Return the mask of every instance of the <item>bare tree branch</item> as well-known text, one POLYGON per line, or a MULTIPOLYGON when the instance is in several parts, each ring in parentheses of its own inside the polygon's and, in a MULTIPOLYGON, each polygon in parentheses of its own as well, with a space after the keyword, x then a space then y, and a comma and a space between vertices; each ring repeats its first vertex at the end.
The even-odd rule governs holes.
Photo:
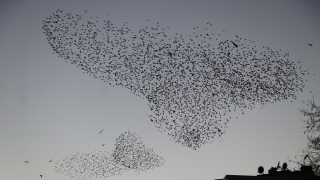
POLYGON ((310 117, 306 120, 301 120, 306 124, 304 133, 307 134, 307 140, 308 138, 307 146, 306 148, 302 150, 303 155, 300 155, 298 159, 296 155, 295 157, 295 161, 290 160, 288 161, 293 162, 299 166, 306 165, 312 166, 314 171, 316 175, 320 175, 320 106, 317 106, 314 101, 314 96, 313 99, 308 101, 307 103, 303 102, 310 108, 310 110, 304 109, 300 109, 300 112, 305 115, 303 116, 307 116, 310 117))

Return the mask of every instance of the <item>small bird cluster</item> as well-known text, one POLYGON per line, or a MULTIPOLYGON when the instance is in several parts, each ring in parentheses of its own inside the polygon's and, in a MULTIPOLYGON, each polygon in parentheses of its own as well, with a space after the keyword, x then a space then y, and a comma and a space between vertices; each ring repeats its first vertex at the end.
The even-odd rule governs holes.
POLYGON ((104 177, 104 178, 116 175, 120 175, 124 172, 131 170, 135 170, 138 174, 142 171, 146 171, 150 169, 164 165, 164 159, 154 153, 152 149, 146 147, 145 145, 138 136, 129 132, 125 132, 117 138, 115 143, 116 147, 112 154, 106 151, 96 151, 89 153, 72 153, 67 156, 60 161, 57 162, 54 168, 54 171, 76 179, 83 179, 104 177))
POLYGON ((282 54, 268 47, 263 47, 263 51, 258 51, 253 41, 241 38, 237 36, 231 40, 219 40, 221 34, 214 34, 210 29, 213 25, 210 21, 198 34, 199 27, 194 28, 195 32, 188 36, 184 36, 177 33, 173 36, 169 36, 166 32, 169 27, 161 28, 158 22, 134 32, 127 27, 127 22, 120 26, 115 25, 106 19, 101 20, 97 17, 84 18, 80 15, 74 15, 58 10, 43 21, 43 30, 52 49, 60 57, 79 67, 82 71, 111 85, 126 88, 139 97, 147 99, 151 113, 149 117, 159 132, 167 132, 172 140, 195 150, 206 143, 212 142, 226 133, 227 124, 231 118, 226 115, 237 110, 252 109, 258 104, 265 105, 290 98, 296 99, 296 92, 304 88, 302 76, 306 74, 297 63, 288 60, 289 53, 282 54), (218 46, 214 49, 213 44, 218 46))
POLYGON ((116 148, 114 150, 112 154, 112 156, 117 163, 119 163, 128 168, 136 170, 136 172, 146 171, 150 169, 154 169, 156 167, 162 166, 164 163, 164 159, 158 155, 154 153, 152 149, 151 148, 147 148, 139 136, 136 135, 129 132, 125 132, 120 136, 116 139, 116 145, 115 143, 116 148))

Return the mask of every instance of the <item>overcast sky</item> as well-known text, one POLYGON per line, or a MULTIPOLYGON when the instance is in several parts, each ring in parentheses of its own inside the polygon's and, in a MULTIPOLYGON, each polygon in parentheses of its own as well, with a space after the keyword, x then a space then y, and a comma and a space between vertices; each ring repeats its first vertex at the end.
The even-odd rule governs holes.
MULTIPOLYGON (((72 152, 89 153, 95 150, 112 152, 117 136, 127 131, 137 134, 147 146, 165 159, 164 165, 138 174, 133 171, 124 172, 120 175, 111 176, 104 179, 201 179, 205 180, 222 178, 226 175, 257 175, 258 166, 263 166, 266 172, 271 166, 276 166, 278 162, 288 162, 288 158, 294 159, 294 155, 299 155, 307 142, 302 127, 303 115, 299 112, 299 108, 306 108, 303 102, 314 98, 316 103, 320 105, 320 0, 255 0, 171 1, 33 1, 0 0, 0 7, 0 179, 6 180, 37 179, 41 179, 66 180, 73 178, 54 172, 54 164, 72 152), (148 21, 171 27, 165 31, 169 34, 179 33, 187 36, 193 32, 193 27, 204 27, 209 21, 213 24, 212 29, 213 33, 221 33, 225 39, 234 40, 237 35, 243 38, 251 39, 259 51, 264 46, 283 53, 289 53, 289 60, 301 64, 302 68, 309 71, 310 76, 303 76, 305 86, 302 92, 296 92, 297 100, 291 99, 262 106, 258 105, 254 110, 245 110, 245 114, 235 113, 228 125, 226 133, 222 139, 203 145, 195 151, 171 140, 167 133, 159 133, 147 115, 151 113, 147 100, 134 95, 128 89, 112 86, 83 72, 77 67, 58 57, 50 46, 42 29, 43 20, 58 9, 66 13, 84 15, 86 9, 91 16, 108 19, 115 24, 122 24, 128 22, 127 26, 135 31, 143 28, 148 21), (98 134, 103 129, 102 133, 98 134)), ((296 164, 288 163, 289 168, 293 168, 296 164)))

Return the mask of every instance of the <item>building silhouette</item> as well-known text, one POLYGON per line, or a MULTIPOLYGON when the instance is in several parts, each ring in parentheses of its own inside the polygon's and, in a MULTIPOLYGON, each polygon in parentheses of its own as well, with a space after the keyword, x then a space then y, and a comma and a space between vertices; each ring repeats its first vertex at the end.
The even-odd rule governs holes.
POLYGON ((263 174, 264 170, 262 166, 259 167, 258 170, 259 175, 255 176, 243 175, 227 175, 222 179, 215 179, 218 180, 320 180, 320 176, 316 176, 313 171, 311 166, 301 166, 300 170, 294 171, 289 170, 287 169, 287 165, 285 162, 282 167, 283 168, 279 167, 279 162, 277 167, 272 167, 268 170, 268 174, 263 174), (281 169, 280 171, 277 169, 281 169))

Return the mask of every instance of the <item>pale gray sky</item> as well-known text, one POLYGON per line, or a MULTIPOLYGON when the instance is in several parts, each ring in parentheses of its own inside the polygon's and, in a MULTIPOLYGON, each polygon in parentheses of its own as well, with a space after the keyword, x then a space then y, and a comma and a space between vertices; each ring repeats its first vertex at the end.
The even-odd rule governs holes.
MULTIPOLYGON (((179 1, 34 1, 28 0, 24 1, 0 0, 0 7, 0 180, 40 179, 42 173, 44 179, 67 180, 72 178, 53 172, 54 163, 72 152, 92 152, 96 150, 112 151, 116 138, 126 131, 138 134, 154 152, 163 156, 165 161, 163 166, 138 174, 130 171, 116 176, 111 176, 105 179, 201 179, 205 180, 222 178, 227 174, 256 175, 258 166, 264 166, 265 171, 278 162, 289 162, 286 157, 294 158, 306 145, 306 137, 303 133, 301 120, 303 117, 297 109, 305 107, 302 101, 307 101, 314 96, 316 104, 320 104, 320 0, 269 0, 179 1), (66 62, 55 54, 48 43, 42 28, 43 20, 58 9, 75 14, 82 14, 86 10, 93 16, 104 17, 118 25, 128 22, 128 26, 134 31, 144 27, 147 20, 171 27, 166 32, 170 34, 180 33, 187 36, 193 32, 193 27, 201 27, 212 21, 214 33, 225 32, 223 36, 228 39, 234 39, 236 35, 253 40, 258 50, 265 46, 290 54, 289 60, 295 62, 300 61, 303 69, 308 70, 312 75, 306 77, 304 92, 296 92, 297 99, 278 102, 246 111, 244 115, 240 113, 229 122, 227 132, 220 141, 204 145, 196 151, 169 140, 167 133, 159 133, 147 116, 150 112, 147 101, 134 95, 124 88, 111 86, 82 72, 79 68, 66 62), (103 133, 97 134, 103 129, 103 133), (52 158, 52 163, 48 162, 52 158)), ((296 165, 288 163, 289 168, 296 165)))

